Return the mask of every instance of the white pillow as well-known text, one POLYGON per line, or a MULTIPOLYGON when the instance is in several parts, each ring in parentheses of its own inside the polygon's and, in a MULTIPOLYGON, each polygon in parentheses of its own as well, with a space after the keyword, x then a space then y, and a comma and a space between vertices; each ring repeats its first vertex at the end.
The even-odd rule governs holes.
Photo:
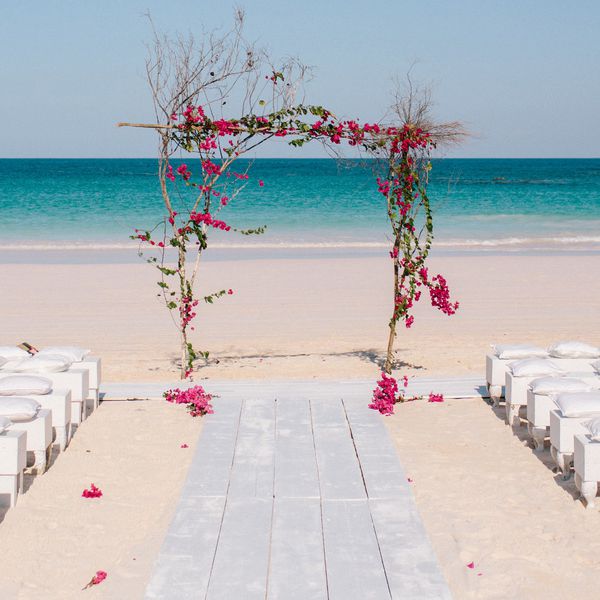
POLYGON ((2 367, 2 371, 19 372, 36 372, 43 373, 62 372, 67 370, 71 365, 71 361, 64 357, 53 355, 40 356, 36 355, 35 356, 19 360, 9 361, 2 367))
POLYGON ((551 397, 562 413, 566 417, 584 417, 588 415, 593 415, 600 412, 600 391, 592 391, 588 392, 552 394, 551 397))
POLYGON ((28 352, 25 350, 16 346, 0 346, 0 357, 7 359, 20 358, 24 358, 30 356, 28 352))
POLYGON ((509 364, 512 374, 517 377, 538 377, 550 375, 562 375, 563 371, 556 365, 549 360, 537 358, 531 358, 527 359, 522 359, 509 364))
POLYGON ((71 362, 81 362, 91 351, 91 350, 73 346, 51 346, 53 347, 48 347, 41 350, 37 353, 38 356, 51 355, 55 355, 67 357, 71 362))
POLYGON ((0 417, 3 416, 9 418, 12 422, 16 422, 29 420, 35 417, 40 409, 40 405, 37 401, 28 398, 14 397, 8 397, 0 397, 0 417))
POLYGON ((548 352, 543 348, 531 345, 520 344, 518 345, 494 345, 494 354, 501 359, 509 359, 540 358, 544 358, 548 357, 548 352))
POLYGON ((0 396, 23 395, 44 395, 49 393, 52 389, 52 381, 46 378, 34 376, 22 375, 15 375, 0 379, 0 396))
POLYGON ((562 341, 554 344, 548 348, 550 356, 558 358, 596 358, 600 357, 600 348, 591 345, 586 343, 575 341, 562 341))
POLYGON ((0 433, 4 432, 12 423, 12 421, 6 417, 2 416, 0 416, 0 433))
POLYGON ((600 441, 600 418, 597 417, 593 419, 582 424, 590 431, 592 441, 600 441))
POLYGON ((544 377, 533 380, 529 386, 535 394, 546 395, 553 393, 584 392, 593 390, 593 387, 580 379, 569 377, 544 377))

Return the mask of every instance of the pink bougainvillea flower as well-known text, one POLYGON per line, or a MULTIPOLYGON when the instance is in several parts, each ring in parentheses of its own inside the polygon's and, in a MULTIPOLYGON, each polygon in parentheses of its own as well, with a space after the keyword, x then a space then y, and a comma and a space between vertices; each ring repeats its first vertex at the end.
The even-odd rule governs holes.
POLYGON ((263 180, 259 180, 258 184, 260 187, 264 187, 264 182, 263 180))
POLYGON ((187 448, 189 447, 188 444, 184 443, 180 445, 180 448, 187 448))
POLYGON ((81 588, 84 590, 101 583, 107 578, 107 572, 100 570, 96 572, 96 573, 84 588, 81 588))
POLYGON ((95 483, 91 483, 89 489, 84 489, 82 493, 82 497, 87 498, 99 498, 103 496, 102 492, 98 487, 93 484, 95 483))
POLYGON ((182 390, 178 388, 166 391, 163 395, 168 402, 176 404, 186 404, 190 415, 194 417, 214 413, 213 408, 211 403, 212 395, 206 392, 202 387, 198 385, 190 388, 186 390, 182 390))
POLYGON ((475 565, 474 562, 471 562, 466 565, 468 569, 474 569, 475 565))
POLYGON ((444 402, 444 398, 443 394, 436 394, 432 392, 429 395, 428 402, 433 403, 439 403, 444 402))

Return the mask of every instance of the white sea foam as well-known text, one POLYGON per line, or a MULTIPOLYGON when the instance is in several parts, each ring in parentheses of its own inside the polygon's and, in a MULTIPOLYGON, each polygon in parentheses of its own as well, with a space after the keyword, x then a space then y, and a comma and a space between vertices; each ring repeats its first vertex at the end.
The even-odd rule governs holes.
MULTIPOLYGON (((469 238, 437 238, 434 242, 434 248, 469 248, 473 249, 482 248, 503 248, 501 247, 530 249, 537 248, 563 248, 568 245, 574 246, 580 250, 582 246, 593 247, 600 246, 600 236, 586 235, 567 235, 563 236, 529 237, 512 237, 487 239, 469 238)), ((280 249, 367 249, 390 248, 390 242, 374 241, 348 241, 344 240, 323 242, 319 241, 306 241, 281 240, 270 242, 223 243, 219 242, 211 244, 210 249, 255 249, 259 250, 280 249)), ((42 242, 20 242, 0 244, 0 251, 102 251, 121 250, 136 251, 139 247, 138 243, 96 242, 46 241, 42 242)), ((147 248, 149 252, 153 248, 147 248)))

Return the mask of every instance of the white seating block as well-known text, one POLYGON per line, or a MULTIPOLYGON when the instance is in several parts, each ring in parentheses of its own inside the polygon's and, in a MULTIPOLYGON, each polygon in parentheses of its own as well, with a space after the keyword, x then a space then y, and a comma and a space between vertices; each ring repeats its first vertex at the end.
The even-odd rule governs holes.
POLYGON ((600 442, 591 440, 589 435, 577 434, 574 439, 574 458, 575 480, 576 486, 586 503, 586 508, 590 509, 594 507, 600 479, 600 442))
POLYGON ((71 418, 73 405, 76 409, 81 407, 81 402, 72 403, 70 390, 52 390, 51 394, 39 395, 25 395, 20 397, 30 398, 38 402, 42 408, 50 409, 52 416, 52 427, 54 431, 54 439, 59 446, 61 451, 65 449, 69 442, 71 437, 71 418))
POLYGON ((26 466, 27 440, 27 433, 24 431, 5 431, 0 434, 0 506, 7 506, 11 507, 16 504, 18 493, 22 492, 23 480, 23 472, 26 466))
POLYGON ((550 411, 550 430, 551 454, 556 464, 562 472, 565 479, 570 478, 570 469, 573 461, 574 445, 574 439, 577 434, 583 435, 589 433, 583 424, 591 419, 590 415, 583 417, 564 417, 559 409, 550 411))
POLYGON ((41 408, 34 419, 27 421, 16 422, 9 426, 8 431, 24 431, 27 433, 26 442, 27 451, 33 452, 34 456, 34 461, 33 468, 37 474, 44 472, 47 466, 47 462, 52 441, 52 415, 49 409, 41 408))

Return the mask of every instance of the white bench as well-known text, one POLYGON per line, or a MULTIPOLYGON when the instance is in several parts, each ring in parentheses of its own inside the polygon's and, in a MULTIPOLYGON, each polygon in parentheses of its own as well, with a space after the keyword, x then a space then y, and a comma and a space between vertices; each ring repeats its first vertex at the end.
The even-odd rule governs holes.
MULTIPOLYGON (((543 451, 545 439, 549 436, 550 420, 550 412, 558 408, 550 395, 534 393, 530 387, 528 387, 527 394, 527 411, 528 431, 533 440, 534 450, 538 452, 543 451)), ((589 384, 593 389, 600 389, 600 376, 595 375, 593 376, 584 376, 579 379, 583 382, 589 384)))
POLYGON ((576 434, 574 440, 574 458, 575 484, 581 495, 585 500, 587 509, 594 508, 598 487, 598 482, 600 482, 600 442, 591 440, 590 435, 580 434, 576 434))
MULTIPOLYGON (((52 418, 52 427, 54 431, 53 439, 58 444, 61 451, 65 449, 71 438, 71 421, 72 409, 71 392, 67 390, 52 390, 49 394, 33 395, 19 395, 19 397, 29 398, 38 402, 42 408, 50 409, 52 418)), ((80 407, 82 403, 75 403, 75 405, 80 407)))
POLYGON ((72 367, 63 372, 49 373, 27 372, 25 373, 0 371, 0 379, 9 376, 22 375, 42 377, 49 379, 52 383, 53 389, 67 390, 71 392, 71 400, 72 404, 71 413, 71 422, 78 425, 86 417, 85 402, 89 395, 89 370, 85 368, 76 369, 72 367))
MULTIPOLYGON (((515 427, 520 426, 520 420, 519 411, 521 407, 527 405, 527 393, 530 384, 533 380, 546 375, 540 375, 521 377, 515 377, 510 370, 507 370, 505 376, 505 397, 506 423, 515 427)), ((551 358, 547 359, 563 370, 565 376, 579 378, 594 377, 596 373, 592 364, 596 359, 565 359, 551 358)))
POLYGON ((550 430, 551 454, 554 461, 563 474, 563 479, 569 479, 573 460, 574 446, 574 439, 576 435, 585 435, 589 431, 584 427, 583 423, 593 418, 589 415, 582 417, 567 417, 563 416, 559 409, 550 410, 550 430))
POLYGON ((52 417, 50 409, 41 408, 38 412, 37 416, 30 420, 15 422, 8 427, 7 431, 23 431, 27 433, 26 440, 26 445, 27 451, 33 452, 34 457, 33 470, 38 474, 43 473, 46 469, 52 443, 52 417))
POLYGON ((27 456, 27 433, 24 431, 11 431, 0 432, 0 506, 6 506, 11 507, 16 504, 18 493, 22 492, 23 484, 23 473, 26 466, 27 456))

